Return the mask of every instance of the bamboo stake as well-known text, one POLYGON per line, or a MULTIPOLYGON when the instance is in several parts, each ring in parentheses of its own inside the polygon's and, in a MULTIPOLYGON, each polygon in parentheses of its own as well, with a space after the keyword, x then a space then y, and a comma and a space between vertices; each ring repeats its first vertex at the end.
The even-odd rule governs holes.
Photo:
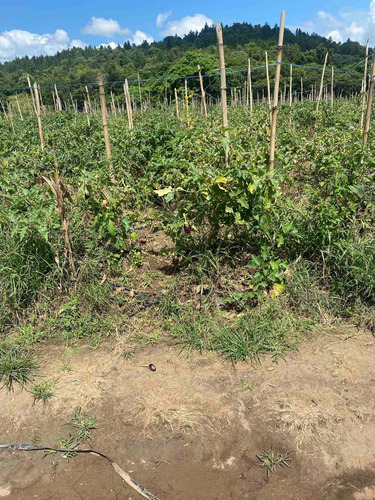
POLYGON ((12 116, 12 112, 10 103, 8 101, 8 114, 11 125, 11 126, 13 133, 15 132, 14 127, 12 116))
POLYGON ((369 44, 369 40, 367 40, 366 47, 365 65, 364 70, 364 75, 362 85, 362 98, 361 113, 360 130, 363 131, 364 119, 364 115, 366 100, 366 92, 367 72, 368 62, 369 44))
MULTIPOLYGON (((108 130, 107 115, 107 111, 105 93, 103 81, 103 77, 99 76, 98 79, 100 102, 102 117, 102 122, 105 144, 106 154, 109 161, 111 157, 111 151, 109 135, 108 130)), ((111 174, 113 180, 113 163, 110 161, 109 166, 111 174)))
POLYGON ((143 110, 142 101, 141 86, 140 79, 140 75, 138 72, 138 87, 140 103, 140 109, 142 113, 143 110))
POLYGON ((367 144, 369 128, 370 128, 370 123, 372 107, 373 93, 374 89, 375 67, 375 55, 373 55, 372 63, 372 67, 370 80, 368 94, 367 108, 365 124, 364 135, 364 146, 368 145, 367 144))
POLYGON ((207 111, 206 99, 205 94, 203 83, 203 79, 202 77, 200 65, 198 65, 198 72, 199 76, 200 84, 202 99, 203 106, 205 118, 207 121, 208 116, 207 111))
POLYGON ((249 57, 248 59, 248 71, 247 75, 248 83, 248 87, 249 97, 250 107, 251 113, 253 110, 253 98, 252 87, 251 68, 251 62, 249 57))
POLYGON ((84 109, 87 119, 87 123, 89 127, 90 125, 90 120, 89 116, 88 105, 86 99, 84 101, 84 109))
POLYGON ((301 78, 301 102, 304 100, 304 96, 303 83, 303 78, 301 78))
POLYGON ((334 104, 334 68, 332 65, 331 72, 331 108, 333 108, 334 104))
POLYGON ((291 63, 290 68, 290 81, 289 98, 289 105, 292 106, 292 96, 293 78, 293 66, 291 63))
POLYGON ((268 54, 266 50, 265 54, 266 68, 267 87, 267 100, 269 108, 270 114, 270 119, 272 115, 272 113, 271 96, 270 85, 269 71, 268 58, 268 54))
POLYGON ((92 109, 91 104, 89 91, 87 86, 85 86, 86 98, 88 107, 88 111, 92 113, 92 109))
POLYGON ((16 101, 18 109, 19 114, 21 119, 22 122, 23 120, 23 116, 21 111, 19 102, 17 94, 15 94, 16 101))
POLYGON ((30 78, 31 77, 27 76, 27 80, 29 87, 32 100, 32 103, 35 115, 37 115, 36 105, 35 100, 34 94, 33 92, 31 83, 30 78))
POLYGON ((277 53, 277 60, 275 80, 274 95, 274 102, 272 112, 271 134, 270 141, 270 164, 269 166, 271 172, 274 168, 275 156, 276 132, 277 120, 278 104, 279 88, 281 67, 283 46, 284 33, 285 19, 285 10, 283 10, 281 14, 279 34, 277 53))
POLYGON ((325 71, 327 63, 328 57, 328 52, 327 52, 325 57, 323 69, 322 74, 320 87, 318 97, 316 111, 316 118, 317 120, 317 115, 319 108, 319 106, 322 96, 324 81, 325 71))
POLYGON ((56 103, 57 109, 58 111, 62 111, 62 107, 61 100, 58 93, 57 89, 56 84, 54 84, 54 88, 56 96, 56 103))
POLYGON ((176 113, 177 119, 180 120, 179 110, 178 97, 177 90, 178 89, 174 88, 175 97, 176 113))
POLYGON ((38 88, 36 83, 34 83, 34 93, 35 93, 34 97, 35 99, 38 125, 40 140, 41 145, 41 149, 44 150, 44 142, 42 126, 40 111, 40 106, 38 88))
POLYGON ((124 87, 125 99, 127 112, 129 127, 130 130, 134 129, 133 128, 132 110, 131 101, 128 83, 127 78, 125 81, 124 87))
POLYGON ((223 40, 222 27, 220 23, 217 23, 216 28, 217 39, 219 55, 220 77, 222 117, 223 127, 225 129, 224 134, 227 144, 225 148, 225 160, 227 167, 229 163, 229 133, 227 129, 228 127, 227 100, 227 90, 226 79, 225 64, 224 51, 223 40))
POLYGON ((113 92, 111 90, 111 104, 112 112, 115 116, 116 118, 117 116, 116 108, 115 104, 113 92))

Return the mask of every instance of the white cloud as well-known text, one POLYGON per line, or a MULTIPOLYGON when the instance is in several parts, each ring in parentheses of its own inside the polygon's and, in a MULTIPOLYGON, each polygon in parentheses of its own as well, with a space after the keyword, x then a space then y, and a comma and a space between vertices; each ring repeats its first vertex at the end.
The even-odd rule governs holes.
POLYGON ((167 28, 161 33, 165 36, 174 35, 182 36, 189 33, 191 31, 198 31, 202 30, 205 24, 212 25, 214 21, 203 14, 196 13, 194 16, 186 16, 180 20, 174 21, 169 21, 167 24, 167 28))
POLYGON ((152 43, 154 40, 151 36, 146 34, 143 32, 139 30, 138 30, 134 33, 133 38, 129 39, 129 41, 131 44, 140 45, 145 41, 149 42, 147 43, 152 43))
POLYGON ((120 24, 115 20, 112 19, 98 18, 94 16, 91 20, 91 22, 81 31, 85 34, 94 35, 99 35, 109 37, 116 35, 129 35, 131 31, 127 28, 121 28, 120 24))
POLYGON ((59 51, 67 49, 69 42, 69 37, 66 31, 60 29, 56 30, 54 34, 37 34, 22 30, 16 30, 7 31, 0 33, 0 61, 5 62, 3 61, 11 60, 17 57, 45 55, 52 55, 59 51))
POLYGON ((327 34, 327 38, 332 38, 333 41, 338 42, 343 42, 342 36, 339 30, 334 30, 327 34))
POLYGON ((156 26, 159 28, 161 28, 166 21, 170 16, 171 15, 171 11, 165 11, 167 12, 159 13, 157 16, 156 22, 156 26))
POLYGON ((70 48, 71 48, 75 47, 84 49, 83 48, 87 47, 87 44, 81 40, 77 39, 73 39, 70 44, 70 48))
POLYGON ((107 44, 108 43, 103 43, 97 46, 96 48, 100 48, 102 47, 107 48, 109 47, 113 49, 117 48, 119 44, 118 44, 113 41, 111 42, 107 44))
POLYGON ((318 11, 314 18, 298 26, 303 30, 311 32, 315 32, 327 37, 331 37, 335 41, 340 42, 344 42, 349 38, 354 41, 364 44, 368 38, 371 46, 375 44, 375 0, 371 0, 368 10, 342 9, 336 17, 331 14, 324 11, 318 11))

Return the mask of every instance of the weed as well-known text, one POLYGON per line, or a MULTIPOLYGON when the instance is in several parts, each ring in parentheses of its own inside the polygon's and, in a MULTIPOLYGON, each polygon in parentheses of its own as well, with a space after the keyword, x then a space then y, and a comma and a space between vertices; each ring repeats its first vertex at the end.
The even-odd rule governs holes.
POLYGON ((14 382, 15 383, 19 384, 22 388, 33 379, 33 375, 38 366, 31 356, 20 354, 18 350, 11 350, 6 352, 0 352, 0 380, 7 389, 9 391, 13 389, 14 382))
POLYGON ((67 363, 63 363, 61 366, 61 371, 66 372, 70 372, 72 369, 71 365, 67 363))
POLYGON ((77 452, 73 450, 76 448, 77 444, 75 437, 70 433, 69 433, 66 439, 62 438, 58 440, 59 446, 59 448, 66 450, 68 450, 63 455, 64 458, 66 458, 69 464, 69 460, 77 455, 77 452))
POLYGON ((70 423, 76 430, 76 439, 78 444, 83 441, 92 440, 90 432, 95 429, 96 429, 97 425, 97 421, 95 417, 80 414, 82 413, 80 408, 79 411, 74 414, 72 419, 70 423))
POLYGON ((272 446, 270 450, 263 450, 263 453, 261 455, 257 455, 257 457, 261 462, 260 466, 267 469, 267 477, 270 472, 274 472, 275 465, 280 467, 285 466, 289 467, 291 460, 288 452, 283 454, 279 454, 274 452, 272 446))
POLYGON ((123 356, 127 361, 134 357, 134 351, 132 350, 126 350, 123 352, 123 356))
POLYGON ((53 381, 46 382, 48 381, 43 382, 35 383, 31 389, 30 391, 34 398, 34 403, 38 400, 42 400, 43 402, 47 402, 46 401, 54 396, 54 386, 56 385, 56 381, 54 379, 53 381))
POLYGON ((252 391, 253 389, 253 384, 245 380, 241 380, 240 384, 243 388, 244 391, 252 391))

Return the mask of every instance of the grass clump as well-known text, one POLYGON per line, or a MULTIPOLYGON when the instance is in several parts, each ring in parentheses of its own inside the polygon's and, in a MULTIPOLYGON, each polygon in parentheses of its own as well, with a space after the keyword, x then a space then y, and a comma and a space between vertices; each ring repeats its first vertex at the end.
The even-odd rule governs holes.
POLYGON ((288 452, 283 454, 275 453, 272 448, 269 450, 263 450, 262 454, 256 456, 261 462, 260 467, 266 468, 267 472, 267 477, 270 473, 274 472, 275 466, 279 466, 281 467, 285 466, 289 467, 291 460, 288 452))
POLYGON ((54 387, 56 383, 55 379, 54 381, 49 381, 39 382, 34 384, 30 391, 34 398, 34 403, 38 400, 45 402, 50 399, 54 396, 54 387))
POLYGON ((38 366, 38 365, 30 355, 22 354, 17 350, 10 350, 8 351, 0 351, 0 381, 8 391, 12 390, 15 383, 20 385, 22 388, 33 379, 33 375, 38 366))

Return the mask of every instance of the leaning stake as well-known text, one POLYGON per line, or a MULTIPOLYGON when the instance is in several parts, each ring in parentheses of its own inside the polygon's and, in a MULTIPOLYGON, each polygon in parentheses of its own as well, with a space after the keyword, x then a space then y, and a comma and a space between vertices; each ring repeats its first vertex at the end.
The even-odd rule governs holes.
POLYGON ((277 120, 278 104, 279 89, 281 66, 282 59, 283 41, 284 36, 285 16, 285 10, 283 10, 281 14, 279 35, 278 44, 277 54, 276 69, 275 81, 274 94, 274 102, 272 110, 271 134, 270 143, 270 162, 269 167, 272 172, 274 167, 275 155, 276 131, 277 120))
POLYGON ((368 133, 369 132, 371 115, 372 105, 374 87, 375 69, 375 55, 373 55, 372 66, 370 81, 369 86, 368 95, 367 110, 365 123, 364 138, 364 143, 365 147, 367 145, 368 133))
POLYGON ((225 63, 223 41, 222 27, 220 23, 217 23, 216 27, 217 39, 219 55, 220 77, 221 87, 221 98, 222 116, 223 128, 225 129, 224 134, 227 143, 225 149, 225 160, 227 167, 229 162, 229 133, 227 129, 228 127, 227 100, 227 89, 226 82, 225 63))
POLYGON ((202 97, 202 101, 205 117, 206 121, 208 117, 207 113, 207 109, 205 93, 203 84, 203 80, 202 78, 200 65, 198 65, 198 71, 200 83, 201 93, 202 97))
POLYGON ((44 148, 44 142, 42 126, 40 110, 40 106, 38 88, 36 83, 34 83, 34 91, 35 95, 34 95, 36 106, 36 112, 38 123, 39 132, 41 147, 42 151, 44 148))
POLYGON ((366 47, 365 64, 364 71, 364 75, 362 85, 362 98, 361 115, 360 130, 363 131, 364 119, 364 113, 366 101, 366 90, 367 74, 368 62, 369 44, 369 40, 367 40, 366 47))
MULTIPOLYGON (((111 156, 111 152, 110 141, 108 132, 107 113, 105 93, 103 81, 103 77, 98 77, 98 81, 100 101, 102 116, 102 121, 104 136, 106 152, 107 157, 110 161, 111 156)), ((113 164, 110 162, 109 166, 113 179, 113 164)))
POLYGON ((318 97, 316 111, 316 121, 319 108, 319 105, 322 97, 324 81, 325 71, 327 63, 328 56, 328 52, 327 52, 325 57, 323 69, 322 74, 320 87, 318 97))

